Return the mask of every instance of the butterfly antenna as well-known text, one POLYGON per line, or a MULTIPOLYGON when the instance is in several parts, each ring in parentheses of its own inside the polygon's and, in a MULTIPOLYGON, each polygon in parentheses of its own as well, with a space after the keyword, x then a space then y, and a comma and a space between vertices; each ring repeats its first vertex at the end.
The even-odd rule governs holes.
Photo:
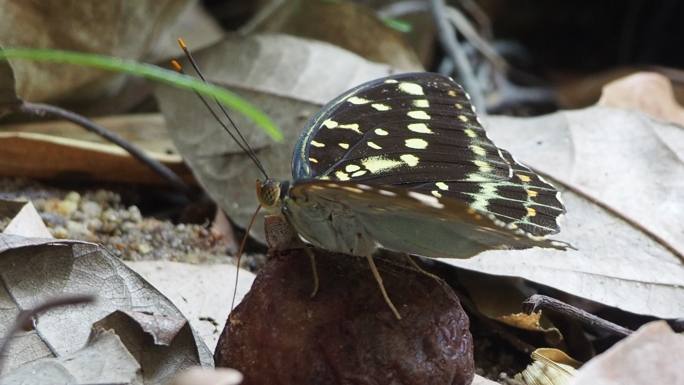
MULTIPOLYGON (((211 107, 207 101, 202 95, 197 92, 194 92, 212 116, 222 127, 231 137, 233 140, 240 148, 254 163, 262 174, 267 178, 269 178, 263 167, 256 157, 237 139, 233 133, 221 119, 211 107)), ((178 72, 182 74, 186 74, 179 62, 175 60, 171 60, 171 64, 174 69, 178 72)))
MULTIPOLYGON (((258 168, 266 175, 264 169, 255 152, 250 145, 224 107, 215 97, 214 101, 223 114, 228 120, 234 129, 241 141, 240 143, 231 132, 231 136, 250 157, 257 165, 258 168)), ((182 38, 178 38, 178 45, 184 53, 196 73, 203 82, 208 83, 199 66, 189 50, 185 42, 182 38)), ((222 125, 227 132, 229 130, 223 123, 222 125)))
POLYGON ((241 258, 249 235, 250 230, 255 222, 257 215, 262 206, 259 204, 256 209, 246 229, 239 249, 236 257, 237 257, 236 265, 237 267, 236 271, 235 282, 232 299, 231 303, 230 312, 233 310, 237 292, 241 258))

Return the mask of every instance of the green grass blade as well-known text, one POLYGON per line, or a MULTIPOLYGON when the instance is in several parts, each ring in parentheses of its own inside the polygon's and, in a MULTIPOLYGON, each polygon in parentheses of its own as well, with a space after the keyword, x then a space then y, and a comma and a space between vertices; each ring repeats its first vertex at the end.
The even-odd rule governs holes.
POLYGON ((226 89, 210 84, 205 83, 190 76, 185 75, 150 64, 140 63, 130 60, 101 55, 59 50, 38 49, 6 48, 0 50, 0 60, 16 59, 74 64, 111 71, 125 73, 145 78, 176 87, 195 91, 210 98, 216 98, 219 102, 251 119, 254 123, 265 130, 275 141, 283 141, 283 134, 272 120, 255 106, 226 89))

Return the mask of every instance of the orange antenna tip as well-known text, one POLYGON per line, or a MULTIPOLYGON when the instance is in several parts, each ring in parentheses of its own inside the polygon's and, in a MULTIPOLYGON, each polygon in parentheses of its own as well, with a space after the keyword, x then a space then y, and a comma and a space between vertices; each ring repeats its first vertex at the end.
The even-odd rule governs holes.
POLYGON ((179 45, 181 49, 187 49, 187 46, 183 38, 179 38, 177 39, 178 45, 179 45))
POLYGON ((180 63, 179 62, 175 60, 171 60, 171 65, 175 71, 180 72, 182 71, 182 67, 180 63))

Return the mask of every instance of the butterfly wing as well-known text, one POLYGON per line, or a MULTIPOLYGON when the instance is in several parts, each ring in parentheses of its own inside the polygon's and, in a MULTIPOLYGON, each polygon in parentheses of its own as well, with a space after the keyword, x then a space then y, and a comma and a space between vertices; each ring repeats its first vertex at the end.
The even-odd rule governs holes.
POLYGON ((295 181, 313 179, 337 181, 352 181, 375 186, 388 185, 429 194, 436 198, 447 197, 454 198, 482 215, 493 215, 497 220, 533 236, 544 236, 559 232, 558 220, 565 211, 558 192, 551 184, 525 166, 515 161, 509 153, 497 147, 487 136, 466 94, 460 86, 448 77, 432 73, 399 74, 361 85, 336 98, 311 119, 305 132, 296 146, 293 163, 293 176, 295 181))
POLYGON ((438 198, 433 195, 407 189, 392 187, 381 187, 350 182, 310 181, 296 184, 290 190, 284 205, 284 212, 290 221, 306 239, 319 246, 336 251, 360 255, 371 252, 378 244, 357 244, 359 240, 372 240, 387 249, 437 258, 467 258, 485 250, 506 248, 521 249, 537 246, 564 249, 568 244, 532 235, 505 223, 490 214, 481 214, 462 201, 451 197, 438 198))

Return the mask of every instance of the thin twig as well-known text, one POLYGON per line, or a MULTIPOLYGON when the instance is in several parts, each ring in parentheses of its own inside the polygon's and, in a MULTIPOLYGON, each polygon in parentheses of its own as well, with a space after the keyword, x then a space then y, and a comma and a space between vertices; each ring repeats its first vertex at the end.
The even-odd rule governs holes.
POLYGON ((146 165, 154 172, 166 180, 176 189, 184 193, 189 195, 191 191, 190 187, 177 175, 170 169, 160 162, 150 157, 142 150, 113 132, 85 117, 70 111, 51 105, 39 103, 24 102, 18 106, 17 110, 24 113, 40 117, 57 117, 69 121, 86 129, 117 145, 126 151, 134 158, 146 165))
POLYGON ((474 75, 473 70, 458 40, 453 27, 447 19, 446 8, 444 0, 430 0, 432 14, 436 24, 439 37, 443 47, 455 64, 465 87, 471 96, 471 102, 482 114, 486 113, 484 96, 474 75))
POLYGON ((2 373, 2 369, 3 363, 2 358, 8 348, 11 339, 20 329, 27 329, 31 327, 31 319, 35 316, 50 309, 70 305, 85 304, 95 302, 95 297, 91 295, 69 295, 50 299, 49 299, 34 308, 20 312, 16 318, 14 323, 8 330, 4 338, 0 342, 0 373, 2 373))
POLYGON ((633 331, 596 316, 583 310, 548 296, 535 294, 523 301, 522 306, 524 311, 529 314, 539 310, 543 310, 562 315, 577 321, 593 330, 604 331, 616 335, 624 337, 632 333, 633 331))

